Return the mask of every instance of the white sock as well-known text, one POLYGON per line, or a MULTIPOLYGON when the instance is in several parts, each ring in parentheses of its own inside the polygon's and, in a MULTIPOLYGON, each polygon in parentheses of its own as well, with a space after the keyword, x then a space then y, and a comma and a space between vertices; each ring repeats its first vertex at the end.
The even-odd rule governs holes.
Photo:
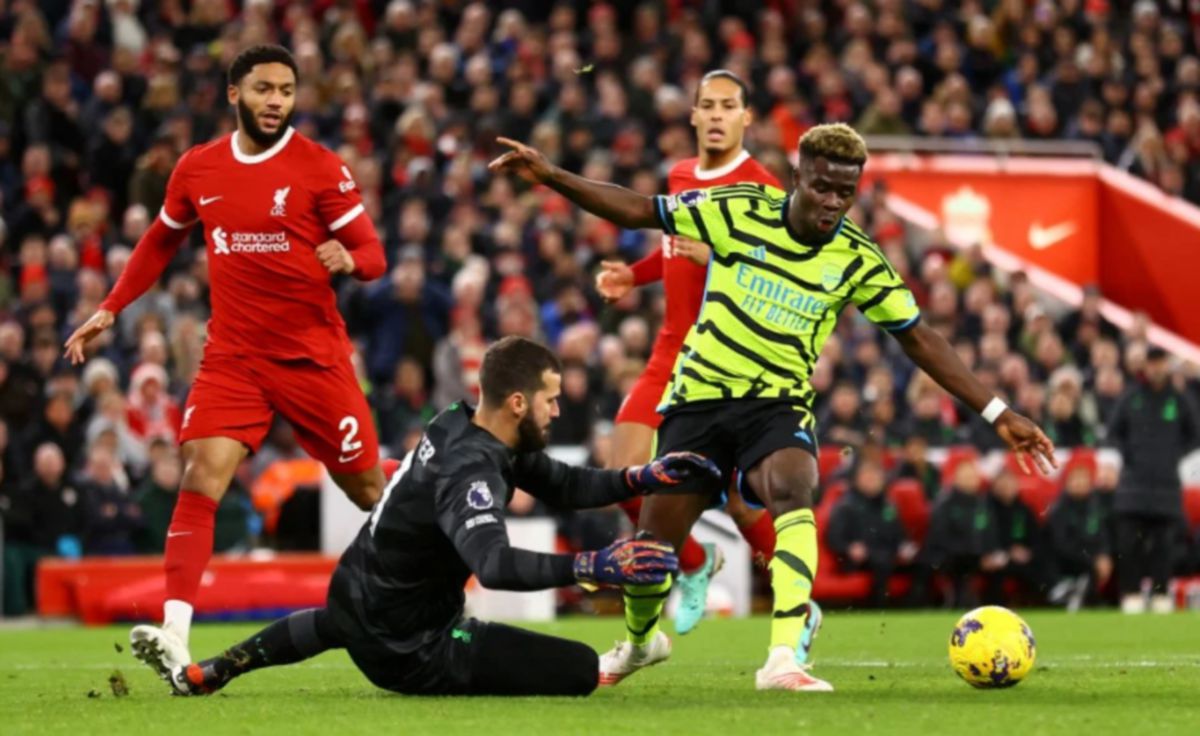
POLYGON ((175 600, 167 600, 164 604, 164 619, 163 628, 169 628, 182 639, 185 646, 187 645, 193 613, 193 606, 185 601, 175 600))

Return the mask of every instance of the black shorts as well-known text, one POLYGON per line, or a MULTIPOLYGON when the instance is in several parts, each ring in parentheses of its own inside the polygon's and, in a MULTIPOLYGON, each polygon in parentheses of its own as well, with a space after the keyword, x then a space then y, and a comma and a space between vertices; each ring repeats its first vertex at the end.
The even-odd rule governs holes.
MULTIPOLYGON (((656 437, 655 456, 678 451, 696 452, 712 459, 722 471, 722 482, 703 485, 684 484, 657 492, 662 493, 696 493, 710 495, 714 505, 721 503, 736 469, 745 474, 770 453, 787 448, 801 448, 817 456, 815 422, 809 406, 785 399, 745 399, 741 400, 710 400, 686 404, 666 411, 656 437)), ((746 484, 739 487, 747 503, 758 506, 765 505, 746 484)))
POLYGON ((596 651, 581 643, 499 624, 464 618, 442 633, 434 633, 415 651, 402 654, 389 647, 388 642, 360 639, 346 647, 354 663, 372 683, 381 688, 405 694, 428 695, 588 695, 598 685, 599 663, 596 651))

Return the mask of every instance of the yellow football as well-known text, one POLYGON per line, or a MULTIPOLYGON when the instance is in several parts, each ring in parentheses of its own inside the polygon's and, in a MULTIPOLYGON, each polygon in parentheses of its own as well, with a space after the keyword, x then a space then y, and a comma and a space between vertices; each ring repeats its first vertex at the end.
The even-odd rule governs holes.
POLYGON ((1027 623, 1011 610, 998 606, 985 606, 970 611, 959 619, 950 637, 949 648, 950 661, 956 673, 965 681, 977 688, 1001 688, 1015 686, 1031 671, 1035 660, 1036 648, 1034 636, 1027 623))

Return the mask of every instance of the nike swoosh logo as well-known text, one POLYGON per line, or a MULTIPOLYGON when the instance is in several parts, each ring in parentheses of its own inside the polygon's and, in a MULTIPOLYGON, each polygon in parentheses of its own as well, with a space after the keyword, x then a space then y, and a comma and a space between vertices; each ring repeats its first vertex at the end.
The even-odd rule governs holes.
POLYGON ((166 536, 170 538, 187 535, 189 535, 193 532, 187 531, 181 532, 168 532, 166 536))
POLYGON ((199 202, 199 206, 204 206, 215 201, 222 199, 224 195, 217 195, 219 196, 207 197, 200 197, 199 202))
POLYGON ((1078 226, 1073 221, 1066 221, 1050 227, 1042 227, 1037 221, 1031 224, 1028 233, 1028 239, 1031 247, 1037 250, 1044 250, 1071 236, 1078 230, 1078 226))
POLYGON ((360 451, 357 453, 355 453, 349 456, 343 456, 339 455, 338 462, 341 463, 346 463, 351 461, 362 455, 364 451, 360 451))

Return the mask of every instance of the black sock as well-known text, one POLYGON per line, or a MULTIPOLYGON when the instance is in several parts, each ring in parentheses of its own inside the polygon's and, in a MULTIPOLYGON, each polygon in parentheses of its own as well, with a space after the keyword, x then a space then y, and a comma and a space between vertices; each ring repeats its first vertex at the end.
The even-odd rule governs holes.
POLYGON ((340 646, 338 638, 329 623, 325 609, 307 609, 278 620, 244 641, 231 647, 219 656, 200 662, 206 684, 219 687, 238 676, 263 667, 291 664, 313 657, 329 649, 340 646))

